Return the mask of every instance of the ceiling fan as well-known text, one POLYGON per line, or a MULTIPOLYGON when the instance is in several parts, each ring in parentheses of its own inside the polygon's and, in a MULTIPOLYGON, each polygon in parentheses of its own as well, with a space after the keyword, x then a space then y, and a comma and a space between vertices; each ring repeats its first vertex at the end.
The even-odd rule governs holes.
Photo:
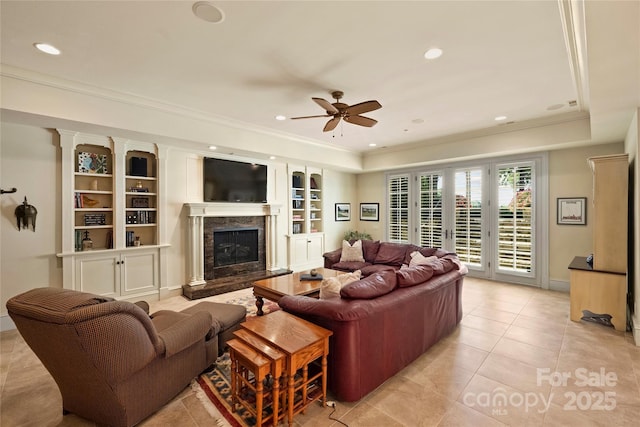
POLYGON ((350 106, 340 101, 344 94, 342 91, 334 91, 330 94, 337 102, 331 103, 324 99, 312 97, 312 100, 325 110, 327 114, 321 115, 306 116, 300 117, 292 117, 292 119, 301 119, 321 117, 332 117, 324 126, 323 131, 327 132, 335 129, 341 119, 349 123, 367 127, 372 127, 378 122, 373 119, 359 115, 365 113, 381 108, 381 104, 377 101, 373 100, 367 101, 350 106))

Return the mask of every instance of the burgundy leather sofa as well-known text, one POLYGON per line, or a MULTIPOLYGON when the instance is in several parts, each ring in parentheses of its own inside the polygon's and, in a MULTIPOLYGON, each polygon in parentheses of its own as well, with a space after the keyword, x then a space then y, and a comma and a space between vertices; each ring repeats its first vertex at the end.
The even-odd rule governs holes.
MULTIPOLYGON (((340 401, 357 401, 408 365, 441 339, 453 331, 462 318, 461 298, 463 279, 468 270, 458 259, 455 254, 437 249, 382 242, 379 247, 390 264, 375 263, 376 257, 371 258, 369 274, 361 280, 347 284, 340 291, 341 297, 321 300, 302 296, 285 296, 278 302, 282 309, 331 330, 329 361, 329 389, 340 401), (419 266, 401 269, 402 264, 408 264, 409 254, 417 249, 425 256, 438 256, 437 262, 432 266, 419 266)), ((330 267, 335 266, 336 256, 335 251, 328 253, 330 267)))

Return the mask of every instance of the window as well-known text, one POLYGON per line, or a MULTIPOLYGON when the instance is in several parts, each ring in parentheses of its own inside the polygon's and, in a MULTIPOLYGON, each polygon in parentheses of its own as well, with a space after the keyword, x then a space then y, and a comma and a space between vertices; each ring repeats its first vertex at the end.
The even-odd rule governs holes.
POLYGON ((455 175, 455 224, 454 249, 461 261, 466 263, 470 266, 477 267, 482 267, 482 258, 483 246, 482 229, 483 209, 482 174, 483 170, 479 168, 472 169, 456 170, 455 175))
POLYGON ((533 253, 535 230, 533 203, 533 166, 529 163, 519 165, 498 165, 498 204, 499 208, 498 225, 498 252, 497 257, 498 269, 519 273, 531 273, 533 266, 533 253))
POLYGON ((389 200, 388 223, 388 241, 393 242, 409 242, 409 174, 397 175, 388 177, 388 196, 389 200))
POLYGON ((444 226, 443 221, 443 176, 439 173, 421 174, 419 177, 419 236, 418 245, 426 247, 443 247, 443 242, 442 238, 444 226))

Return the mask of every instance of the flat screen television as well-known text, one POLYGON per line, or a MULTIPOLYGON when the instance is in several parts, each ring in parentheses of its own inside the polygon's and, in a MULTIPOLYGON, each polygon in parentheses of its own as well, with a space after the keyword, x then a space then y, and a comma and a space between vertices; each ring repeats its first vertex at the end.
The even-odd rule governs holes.
POLYGON ((212 158, 204 158, 203 184, 204 202, 260 203, 267 203, 267 165, 249 163, 212 158))

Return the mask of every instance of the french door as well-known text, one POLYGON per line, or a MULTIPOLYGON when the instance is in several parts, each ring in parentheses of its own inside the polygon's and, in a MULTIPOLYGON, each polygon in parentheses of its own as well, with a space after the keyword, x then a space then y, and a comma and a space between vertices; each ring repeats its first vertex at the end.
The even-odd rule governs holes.
POLYGON ((486 171, 481 167, 465 168, 453 169, 449 168, 441 171, 423 172, 418 175, 418 232, 417 241, 420 246, 440 247, 456 252, 461 260, 471 269, 484 271, 485 240, 483 230, 484 183, 483 177, 486 171))
POLYGON ((538 171, 544 169, 546 164, 538 158, 524 161, 506 162, 496 162, 405 173, 388 176, 388 240, 399 242, 412 242, 422 246, 440 247, 457 253, 461 261, 465 263, 473 276, 536 285, 541 285, 541 273, 546 272, 546 265, 538 255, 547 225, 544 219, 548 217, 548 204, 540 203, 546 196, 546 181, 538 171))

